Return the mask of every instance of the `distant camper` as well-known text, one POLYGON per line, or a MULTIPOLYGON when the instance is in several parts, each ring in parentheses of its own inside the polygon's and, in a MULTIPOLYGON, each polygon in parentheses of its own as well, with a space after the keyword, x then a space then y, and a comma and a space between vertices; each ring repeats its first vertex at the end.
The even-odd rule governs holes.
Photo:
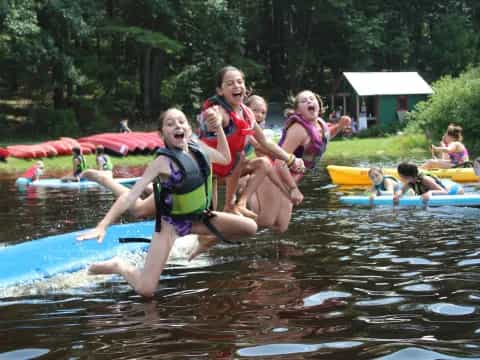
POLYGON ((105 151, 104 146, 100 145, 96 147, 96 159, 97 169, 99 170, 106 171, 112 174, 113 168, 113 164, 110 158, 106 153, 105 155, 105 151))
POLYGON ((121 119, 119 125, 119 131, 122 133, 128 133, 132 132, 128 125, 128 119, 121 119))
POLYGON ((73 169, 72 170, 73 174, 70 176, 66 176, 61 179, 61 181, 66 182, 77 182, 81 180, 81 175, 83 171, 87 169, 87 167, 86 162, 81 149, 81 148, 76 146, 72 148, 72 165, 73 169))
POLYGON ((43 161, 39 160, 33 165, 24 173, 23 173, 21 177, 33 182, 39 180, 40 176, 43 175, 44 168, 44 164, 43 161))

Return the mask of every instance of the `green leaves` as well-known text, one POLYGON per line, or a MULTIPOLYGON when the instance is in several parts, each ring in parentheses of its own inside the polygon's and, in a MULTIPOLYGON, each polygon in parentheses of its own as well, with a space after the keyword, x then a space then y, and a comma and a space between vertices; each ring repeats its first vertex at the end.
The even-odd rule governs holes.
POLYGON ((168 37, 160 32, 148 30, 140 27, 114 24, 113 23, 102 27, 98 29, 105 33, 120 34, 130 38, 137 42, 150 47, 160 49, 169 54, 174 54, 183 50, 184 46, 180 43, 168 37))

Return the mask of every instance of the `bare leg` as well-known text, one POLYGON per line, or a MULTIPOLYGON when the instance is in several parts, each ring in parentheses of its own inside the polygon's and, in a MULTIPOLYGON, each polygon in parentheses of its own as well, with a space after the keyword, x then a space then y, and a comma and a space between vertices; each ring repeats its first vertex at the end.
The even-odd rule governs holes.
MULTIPOLYGON (((252 219, 230 213, 222 212, 212 212, 216 215, 211 220, 212 223, 226 239, 233 239, 251 236, 255 234, 257 230, 257 224, 252 219)), ((192 233, 199 234, 198 245, 193 251, 189 258, 190 260, 192 259, 201 253, 207 251, 212 246, 217 243, 218 240, 203 223, 197 222, 192 225, 192 233)))
MULTIPOLYGON (((106 175, 101 171, 93 169, 90 169, 83 172, 83 177, 96 182, 103 186, 112 191, 117 198, 130 190, 129 188, 117 182, 112 178, 106 175)), ((153 194, 145 199, 137 199, 133 206, 128 210, 132 215, 136 217, 144 217, 153 216, 155 213, 155 205, 154 198, 153 194)))
POLYGON ((134 288, 136 292, 145 297, 152 297, 156 288, 161 274, 167 261, 168 257, 177 235, 173 226, 162 221, 162 231, 159 233, 154 233, 153 238, 142 270, 118 258, 94 264, 88 269, 91 274, 118 274, 124 277, 129 284, 134 288))
POLYGON ((269 178, 266 178, 260 185, 255 195, 255 200, 250 202, 252 209, 258 213, 257 224, 261 227, 268 227, 279 232, 287 231, 290 220, 293 207, 290 200, 282 194, 269 178))
POLYGON ((432 169, 437 168, 446 169, 451 168, 454 166, 453 165, 449 160, 435 159, 429 159, 431 160, 427 160, 421 167, 423 169, 432 169))
POLYGON ((237 207, 240 212, 244 215, 249 217, 256 218, 257 214, 247 209, 247 202, 263 180, 271 167, 270 163, 268 159, 264 157, 261 157, 256 159, 248 161, 248 169, 252 171, 253 174, 251 175, 246 187, 242 194, 239 196, 237 207))
POLYGON ((230 175, 225 178, 225 186, 226 184, 225 193, 225 202, 224 206, 223 211, 237 214, 238 215, 243 215, 236 208, 236 202, 235 196, 237 189, 240 177, 242 173, 245 163, 243 157, 237 164, 230 175))
POLYGON ((215 211, 217 209, 218 203, 218 178, 215 176, 212 181, 212 207, 215 211))

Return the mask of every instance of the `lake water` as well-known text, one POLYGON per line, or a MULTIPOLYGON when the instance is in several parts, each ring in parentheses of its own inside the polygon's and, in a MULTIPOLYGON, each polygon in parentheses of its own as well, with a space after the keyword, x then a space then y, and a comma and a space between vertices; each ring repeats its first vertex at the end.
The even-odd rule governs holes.
MULTIPOLYGON (((480 249, 479 208, 389 208, 347 207, 340 204, 337 197, 347 189, 326 187, 330 181, 324 172, 308 176, 301 185, 306 200, 296 209, 289 231, 279 235, 265 229, 239 246, 220 245, 190 263, 181 258, 166 269, 153 300, 141 299, 120 277, 90 277, 83 271, 62 276, 32 285, 3 289, 0 301, 0 359, 36 358, 171 359, 187 358, 198 359, 270 358, 295 359, 463 359, 480 358, 480 249)), ((14 185, 14 175, 0 179, 0 243, 11 244, 94 226, 112 204, 113 196, 106 190, 49 190, 31 189, 21 192, 14 185)), ((123 169, 123 175, 136 175, 139 170, 123 169)), ((143 259, 131 258, 141 264, 143 259)), ((125 216, 124 221, 135 220, 125 216)))

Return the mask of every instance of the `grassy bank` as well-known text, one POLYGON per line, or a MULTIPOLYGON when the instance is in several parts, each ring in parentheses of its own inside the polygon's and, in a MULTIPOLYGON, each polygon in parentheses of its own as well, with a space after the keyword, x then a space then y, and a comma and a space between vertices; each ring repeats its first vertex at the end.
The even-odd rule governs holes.
MULTIPOLYGON (((72 156, 59 156, 50 158, 42 159, 45 165, 46 171, 67 171, 72 169, 72 156)), ((153 155, 131 155, 133 156, 121 157, 112 157, 113 166, 140 166, 148 164, 153 159, 153 155)), ((30 167, 38 159, 26 160, 9 157, 7 163, 0 163, 0 172, 19 172, 24 171, 30 167)), ((88 167, 95 167, 95 155, 85 155, 86 160, 88 167)))
MULTIPOLYGON (((428 144, 424 136, 416 135, 398 135, 384 138, 346 139, 331 142, 323 159, 327 162, 341 161, 346 162, 350 160, 360 161, 358 160, 380 161, 388 159, 399 159, 424 158, 429 156, 428 150, 428 144)), ((9 157, 7 163, 0 163, 0 172, 16 172, 23 171, 30 167, 35 160, 25 160, 9 157)), ((153 155, 132 155, 123 158, 111 157, 115 166, 145 165, 152 160, 153 155)), ((55 170, 68 170, 72 168, 70 155, 44 159, 46 169, 55 170)), ((94 155, 86 155, 87 164, 91 166, 95 166, 95 159, 94 155)))
POLYGON ((419 159, 425 158, 430 156, 429 150, 429 144, 424 135, 396 135, 380 138, 345 139, 338 141, 332 141, 329 145, 328 149, 323 159, 325 162, 355 160, 367 160, 371 161, 419 159))

